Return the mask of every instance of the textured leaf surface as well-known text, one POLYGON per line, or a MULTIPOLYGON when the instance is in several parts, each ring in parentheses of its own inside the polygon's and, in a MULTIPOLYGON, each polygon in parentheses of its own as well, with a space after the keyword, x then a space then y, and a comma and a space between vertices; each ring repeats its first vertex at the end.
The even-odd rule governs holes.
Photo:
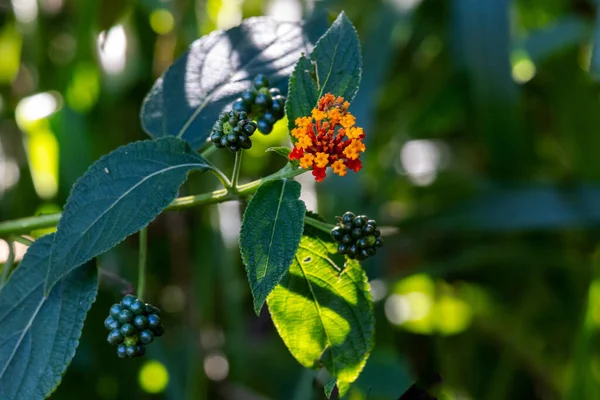
POLYGON ((176 138, 166 138, 156 141, 145 141, 133 143, 122 147, 101 158, 77 181, 65 206, 62 217, 59 223, 52 248, 50 265, 46 285, 46 293, 63 276, 92 258, 110 249, 130 235, 138 231, 149 223, 176 197, 178 189, 186 180, 188 172, 195 170, 205 171, 210 168, 205 159, 194 152, 186 142, 176 138))
POLYGON ((211 128, 219 112, 233 103, 251 84, 252 79, 259 73, 267 75, 272 86, 277 87, 285 94, 287 90, 287 80, 302 53, 309 53, 317 39, 326 29, 325 18, 314 18, 303 24, 277 21, 263 17, 246 19, 240 26, 224 31, 216 31, 194 42, 186 53, 177 60, 157 81, 144 101, 141 114, 143 128, 151 137, 176 136, 182 138, 191 143, 194 148, 200 147, 208 136, 211 128))
POLYGON ((288 270, 300 243, 304 225, 304 216, 306 209, 304 202, 300 200, 301 185, 297 182, 286 179, 267 182, 261 185, 250 202, 245 212, 240 235, 240 248, 254 300, 255 313, 259 313, 268 296, 288 270))
POLYGON ((335 244, 316 237, 303 236, 297 253, 288 272, 271 294, 267 301, 274 323, 280 335, 293 356, 305 367, 316 368, 322 365, 336 378, 339 391, 341 396, 348 390, 349 386, 358 376, 365 364, 373 344, 374 324, 372 301, 366 276, 359 263, 354 261, 348 262, 341 274, 328 255, 335 250, 335 244))
POLYGON ((21 263, 0 293, 0 400, 27 400, 44 399, 55 389, 75 353, 85 318, 88 311, 95 299, 98 289, 97 271, 91 262, 64 277, 53 288, 48 296, 44 298, 44 287, 53 235, 48 235, 37 240, 28 250, 21 263))
POLYGON ((323 36, 318 41, 309 60, 305 57, 300 58, 290 79, 289 96, 286 106, 289 128, 293 129, 295 118, 308 115, 321 96, 328 93, 344 97, 348 102, 353 100, 359 88, 362 72, 362 61, 360 43, 356 30, 343 11, 323 36))

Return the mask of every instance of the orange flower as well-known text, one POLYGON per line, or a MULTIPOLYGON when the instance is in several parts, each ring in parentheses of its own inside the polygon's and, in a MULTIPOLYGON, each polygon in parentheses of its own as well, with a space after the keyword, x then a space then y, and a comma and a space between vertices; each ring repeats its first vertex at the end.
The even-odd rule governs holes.
POLYGON ((354 126, 356 119, 348 110, 350 104, 341 97, 336 97, 328 92, 318 102, 317 107, 312 110, 310 116, 300 117, 295 120, 296 127, 291 131, 294 139, 294 148, 289 156, 289 160, 299 160, 300 167, 307 169, 312 169, 312 173, 318 183, 325 178, 327 166, 331 165, 333 172, 341 176, 346 175, 348 169, 358 172, 363 167, 359 158, 361 153, 365 151, 366 147, 363 142, 365 135, 362 128, 354 126))

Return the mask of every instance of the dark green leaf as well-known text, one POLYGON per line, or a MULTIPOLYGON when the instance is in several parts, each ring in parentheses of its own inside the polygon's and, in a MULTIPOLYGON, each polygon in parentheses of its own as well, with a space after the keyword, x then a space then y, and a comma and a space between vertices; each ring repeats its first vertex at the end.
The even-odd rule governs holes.
POLYGON ((86 315, 97 294, 98 286, 97 271, 91 261, 83 267, 71 272, 54 285, 48 296, 44 298, 44 284, 46 277, 53 235, 48 235, 37 240, 28 250, 21 263, 0 293, 0 376, 0 400, 24 400, 45 399, 56 387, 76 351, 86 315))
POLYGON ((251 84, 252 79, 259 73, 268 76, 272 87, 277 87, 285 94, 287 80, 301 54, 310 52, 315 41, 324 31, 326 27, 324 18, 315 18, 303 24, 277 21, 263 17, 246 19, 240 26, 224 31, 216 31, 194 42, 186 53, 181 57, 159 78, 146 98, 142 107, 141 118, 143 127, 151 137, 175 136, 186 140, 195 148, 199 148, 208 136, 218 114, 233 103, 251 84))
POLYGON ((189 172, 193 170, 205 171, 210 168, 205 159, 194 152, 186 142, 176 138, 166 138, 156 141, 141 141, 124 146, 99 159, 75 184, 65 206, 62 217, 59 223, 52 248, 50 265, 45 290, 49 291, 55 283, 68 273, 92 258, 106 251, 147 225, 176 197, 179 187, 186 179, 189 172))
POLYGON ((360 43, 356 30, 343 11, 323 36, 319 39, 309 60, 305 57, 301 57, 296 66, 289 85, 289 96, 286 106, 286 113, 288 118, 289 130, 293 128, 295 119, 299 117, 309 115, 320 97, 327 93, 343 97, 348 101, 352 101, 357 93, 360 83, 362 71, 362 63, 360 43))
POLYGON ((312 110, 318 102, 319 94, 315 81, 316 77, 313 64, 303 54, 297 63, 289 82, 288 98, 286 102, 286 114, 288 118, 288 127, 291 132, 295 125, 295 119, 299 117, 310 115, 312 110))
POLYGON ((341 397, 348 389, 350 384, 355 381, 365 364, 373 344, 374 324, 372 301, 366 276, 359 263, 355 261, 347 262, 342 274, 329 256, 335 251, 336 245, 323 239, 303 236, 297 253, 288 272, 268 298, 267 302, 275 325, 280 335, 293 356, 304 366, 310 368, 326 367, 336 381, 341 397))
POLYGON ((297 182, 286 179, 263 183, 250 202, 245 212, 240 235, 240 248, 254 300, 254 309, 258 315, 268 296, 288 270, 298 248, 304 225, 304 214, 306 210, 304 202, 300 200, 301 185, 297 182))

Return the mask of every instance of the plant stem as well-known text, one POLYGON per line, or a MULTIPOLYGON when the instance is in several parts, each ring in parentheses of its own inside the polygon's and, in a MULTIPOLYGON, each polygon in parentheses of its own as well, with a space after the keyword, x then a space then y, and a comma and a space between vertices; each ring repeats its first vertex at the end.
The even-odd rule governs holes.
POLYGON ((310 217, 306 216, 305 216, 304 220, 305 224, 309 225, 322 231, 328 233, 330 233, 334 226, 334 225, 326 223, 310 217))
POLYGON ((214 166, 210 163, 207 162, 210 167, 210 171, 217 177, 225 188, 230 188, 232 185, 228 178, 224 174, 221 170, 214 166))
MULTIPOLYGON (((227 189, 222 189, 207 193, 196 195, 183 197, 175 199, 165 210, 181 210, 201 205, 220 203, 232 200, 243 199, 256 192, 257 188, 264 182, 285 178, 291 178, 299 175, 307 171, 303 169, 293 169, 288 163, 284 168, 268 176, 243 185, 239 185, 235 194, 227 189)), ((49 228, 57 226, 62 214, 57 212, 56 214, 51 214, 27 217, 24 218, 0 222, 0 237, 15 234, 23 234, 28 233, 34 230, 49 228)))
POLYGON ((14 262, 15 256, 14 249, 12 241, 8 241, 8 257, 2 268, 2 274, 0 277, 0 292, 7 281, 14 262))
POLYGON ((238 151, 235 156, 235 160, 233 170, 231 181, 231 187, 235 193, 237 191, 238 181, 241 168, 242 157, 243 151, 238 151))
POLYGON ((139 235, 139 251, 138 274, 138 280, 137 295, 140 300, 143 300, 145 288, 146 269, 147 251, 147 227, 145 227, 140 230, 139 235))
POLYGON ((14 241, 22 244, 26 246, 31 246, 33 243, 33 241, 25 237, 17 235, 13 235, 9 238, 14 241))

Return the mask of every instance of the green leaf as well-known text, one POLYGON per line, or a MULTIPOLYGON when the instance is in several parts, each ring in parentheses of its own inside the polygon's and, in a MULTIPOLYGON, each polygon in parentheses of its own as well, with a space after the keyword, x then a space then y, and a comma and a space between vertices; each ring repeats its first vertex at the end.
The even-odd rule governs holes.
POLYGON ((268 152, 273 152, 287 159, 288 159, 290 152, 291 154, 291 150, 289 147, 285 147, 281 146, 283 147, 271 147, 266 150, 268 152))
POLYGON ((328 92, 341 97, 348 101, 353 100, 359 88, 362 72, 362 61, 360 43, 356 30, 343 11, 323 36, 318 41, 309 60, 303 55, 297 63, 289 84, 289 94, 286 106, 286 114, 288 118, 289 130, 293 129, 295 118, 310 115, 312 108, 316 106, 318 99, 328 92))
POLYGON ((286 102, 286 114, 288 118, 288 128, 291 133, 295 126, 295 120, 300 117, 310 115, 312 110, 317 104, 319 97, 319 91, 316 85, 316 76, 314 66, 309 59, 302 55, 296 65, 293 73, 289 81, 288 98, 286 102))
POLYGON ((329 255, 337 249, 335 243, 325 240, 325 234, 318 237, 303 236, 297 253, 287 274, 269 296, 267 302, 275 325, 280 335, 293 356, 305 367, 314 368, 325 366, 332 376, 336 378, 341 398, 348 389, 350 384, 355 381, 365 364, 373 344, 374 330, 374 319, 372 301, 366 275, 357 261, 348 261, 341 274, 329 255))
POLYGON ((39 239, 29 248, 22 261, 0 293, 0 376, 0 400, 22 400, 43 399, 50 395, 59 383, 76 350, 86 315, 95 299, 98 289, 97 271, 92 262, 68 274, 55 285, 47 297, 44 296, 44 287, 53 235, 48 235, 39 239))
POLYGON ((245 212, 240 233, 240 248, 254 300, 255 313, 259 314, 262 307, 268 296, 288 270, 300 243, 304 225, 304 216, 306 209, 304 202, 299 199, 301 190, 301 186, 298 182, 287 179, 275 181, 270 181, 261 185, 250 202, 245 212))
POLYGON ((194 152, 186 142, 176 138, 165 138, 160 140, 136 142, 119 148, 98 160, 75 184, 65 206, 62 217, 59 223, 52 248, 50 265, 45 289, 47 294, 54 284, 71 271, 92 258, 110 249, 132 234, 149 224, 176 196, 180 185, 184 183, 189 172, 193 170, 205 171, 211 168, 205 159, 194 152))
POLYGON ((287 90, 287 81, 295 63, 302 53, 309 53, 317 39, 326 30, 326 19, 322 16, 303 23, 280 22, 266 17, 251 18, 242 22, 240 26, 224 31, 216 31, 195 41, 187 52, 181 57, 158 79, 146 98, 142 107, 141 118, 143 128, 151 137, 176 136, 190 142, 194 148, 198 148, 204 143, 219 113, 230 106, 246 89, 250 88, 252 80, 258 73, 267 75, 272 87, 277 87, 285 94, 287 90))

